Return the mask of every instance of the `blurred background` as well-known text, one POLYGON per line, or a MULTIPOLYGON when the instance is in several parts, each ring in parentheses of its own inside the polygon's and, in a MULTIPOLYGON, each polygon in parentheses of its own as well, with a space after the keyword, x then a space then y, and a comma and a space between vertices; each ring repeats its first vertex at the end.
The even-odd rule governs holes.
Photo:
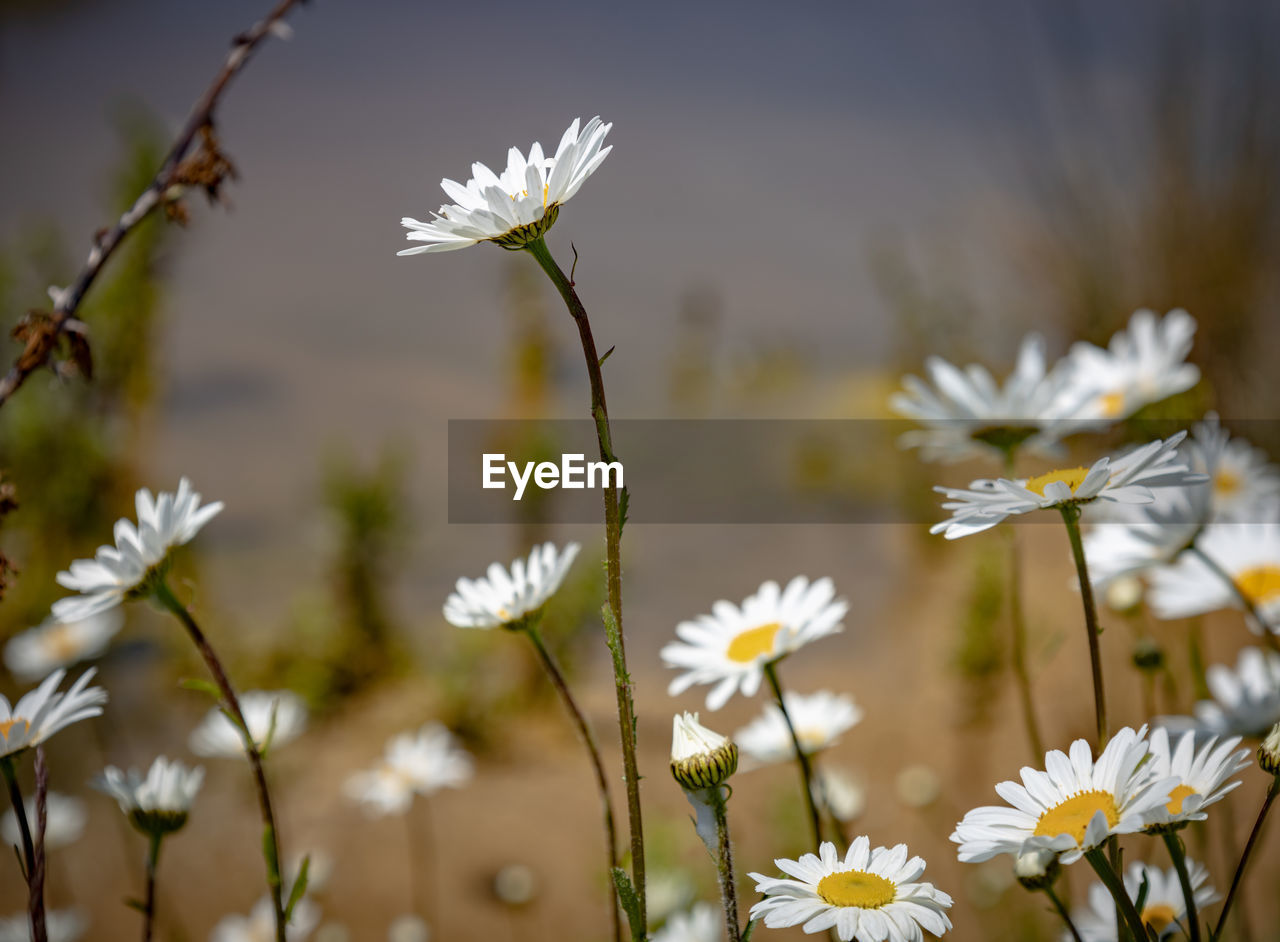
MULTIPOLYGON (((1079 338, 1103 344, 1136 307, 1186 307, 1200 324, 1192 357, 1205 379, 1161 414, 1188 421, 1215 407, 1227 422, 1276 418, 1280 400, 1271 367, 1280 329, 1280 11, 1274 3, 1040 2, 689 5, 318 3, 293 14, 294 40, 269 43, 230 89, 217 116, 220 140, 239 172, 219 207, 191 199, 186 227, 153 217, 125 245, 83 305, 97 364, 93 383, 36 375, 0 413, 0 463, 20 505, 2 523, 0 546, 19 569, 0 603, 0 637, 39 623, 60 593, 52 574, 104 542, 138 486, 172 490, 181 474, 228 507, 183 557, 179 577, 242 687, 293 688, 312 706, 310 731, 274 759, 286 850, 326 854, 333 876, 318 897, 328 938, 384 938, 395 915, 417 908, 441 939, 600 937, 606 924, 587 767, 532 658, 509 638, 449 629, 438 612, 454 581, 547 539, 583 541, 585 554, 547 623, 605 743, 615 743, 606 655, 598 629, 600 528, 557 525, 545 506, 514 526, 450 526, 445 485, 449 418, 582 417, 588 399, 573 327, 531 259, 484 245, 445 256, 402 257, 401 215, 423 217, 443 201, 438 182, 538 139, 552 147, 573 116, 611 120, 613 154, 561 215, 548 241, 563 265, 578 251, 576 279, 603 351, 612 414, 632 418, 885 418, 887 395, 932 352, 1007 373, 1024 331, 1044 332, 1054 357, 1079 338), (400 819, 370 821, 340 796, 344 777, 376 759, 387 736, 435 717, 452 726, 480 761, 476 782, 400 819), (408 878, 409 846, 435 848, 408 878), (502 889, 514 864, 527 892, 502 889)), ((866 785, 863 830, 877 843, 908 842, 957 901, 955 938, 1054 938, 1057 929, 1000 864, 960 868, 946 839, 957 818, 1024 762, 1004 643, 1002 556, 995 540, 943 547, 924 530, 936 513, 930 488, 992 469, 931 468, 894 451, 855 459, 799 456, 804 486, 916 495, 921 526, 633 526, 625 537, 627 630, 638 695, 653 866, 707 899, 715 884, 666 767, 670 712, 702 704, 697 691, 671 700, 656 653, 678 622, 773 578, 829 575, 854 606, 844 634, 786 665, 793 686, 849 691, 867 713, 832 756, 866 785)), ((0 176, 0 312, 12 324, 78 269, 93 233, 133 200, 237 33, 266 11, 250 0, 1 0, 0 96, 6 172, 0 176)), ((100 669, 113 698, 105 718, 61 734, 51 747, 55 789, 76 794, 104 762, 146 764, 158 751, 187 758, 185 738, 208 704, 175 682, 200 671, 168 621, 138 605, 100 669)), ((252 798, 243 768, 218 766, 162 870, 162 938, 202 939, 225 912, 247 912, 261 891, 252 798)), ((1066 541, 1052 528, 1028 528, 1034 668, 1049 740, 1062 746, 1092 726, 1066 541)), ((143 848, 104 797, 91 794, 83 842, 56 853, 51 896, 90 915, 90 938, 130 937, 143 848)), ((806 850, 792 769, 774 768, 740 781, 733 809, 743 871, 806 850)), ((1208 657, 1233 663, 1245 633, 1231 616, 1209 620, 1208 657)), ((1116 681, 1117 716, 1143 720, 1138 685, 1116 681)), ((1114 677, 1123 678, 1133 633, 1105 636, 1114 677)), ((737 699, 711 722, 730 733, 761 706, 737 699)), ((1248 902, 1255 926, 1275 925, 1277 901, 1257 892, 1248 902)), ((21 907, 17 873, 0 878, 0 904, 21 907)), ((1195 693, 1184 683, 1161 712, 1184 712, 1195 693)), ((1247 829, 1257 782, 1241 790, 1240 828, 1247 829)), ((1252 879, 1276 875, 1274 853, 1252 879)))

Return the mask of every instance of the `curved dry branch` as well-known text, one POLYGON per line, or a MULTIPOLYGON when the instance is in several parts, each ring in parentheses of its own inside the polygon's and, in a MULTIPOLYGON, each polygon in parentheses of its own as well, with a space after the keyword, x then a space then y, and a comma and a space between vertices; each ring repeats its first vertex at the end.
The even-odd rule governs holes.
POLYGON ((226 87, 268 37, 288 37, 284 19, 291 9, 306 0, 280 0, 266 17, 235 38, 219 72, 195 104, 187 120, 171 146, 153 180, 115 224, 96 233, 86 261, 71 283, 55 293, 53 312, 31 312, 14 330, 13 335, 25 343, 25 348, 0 382, 1 407, 25 381, 29 375, 47 364, 64 335, 71 342, 71 356, 87 373, 89 360, 84 340, 84 324, 75 317, 81 302, 105 264, 129 233, 158 206, 173 207, 171 188, 202 187, 213 198, 222 179, 235 173, 229 161, 218 151, 212 129, 214 112, 226 87))

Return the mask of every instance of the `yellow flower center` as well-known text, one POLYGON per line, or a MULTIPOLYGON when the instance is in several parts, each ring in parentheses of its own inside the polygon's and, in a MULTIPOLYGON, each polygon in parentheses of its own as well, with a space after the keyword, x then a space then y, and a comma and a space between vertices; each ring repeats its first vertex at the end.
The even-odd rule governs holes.
POLYGON ((741 632, 731 640, 726 650, 726 655, 730 660, 741 663, 750 663, 760 656, 773 652, 776 636, 782 627, 780 623, 773 622, 741 632))
POLYGON ((1280 565, 1272 564, 1265 564, 1244 570, 1236 578, 1236 584, 1242 594, 1254 605, 1265 604, 1280 598, 1280 565))
POLYGON ((849 870, 830 874, 822 878, 817 885, 816 892, 828 904, 839 907, 853 907, 865 909, 876 909, 895 901, 897 888, 894 883, 878 875, 858 870, 849 870))
POLYGON ((1122 391, 1118 391, 1105 394, 1099 397, 1099 404, 1104 417, 1113 418, 1120 416, 1124 410, 1126 399, 1125 395, 1122 391))
POLYGON ((1093 790, 1076 795, 1044 812, 1039 819, 1033 833, 1037 836, 1055 837, 1061 834, 1070 834, 1078 845, 1082 843, 1089 823, 1097 812, 1103 812, 1110 827, 1116 825, 1120 818, 1111 793, 1100 790, 1093 790))
POLYGON ((827 736, 823 730, 815 727, 797 729, 796 734, 804 751, 809 754, 823 747, 827 741, 827 736))
POLYGON ((1079 467, 1057 470, 1029 479, 1025 485, 1027 489, 1043 497, 1046 486, 1051 483, 1058 482, 1066 483, 1073 494, 1080 485, 1089 472, 1089 468, 1079 467))
POLYGON ((1152 929, 1159 935, 1170 925, 1174 923, 1177 915, 1172 906, 1166 903, 1158 903, 1144 907, 1140 917, 1143 925, 1152 929))
POLYGON ((0 737, 7 741, 10 737, 10 733, 19 722, 29 731, 30 725, 28 720, 15 717, 8 720, 0 721, 0 737))
POLYGON ((1213 486, 1217 495, 1227 497, 1237 494, 1241 487, 1241 480, 1239 476, 1229 470, 1223 469, 1214 476, 1213 486))
POLYGON ((1184 800, 1188 797, 1196 794, 1196 790, 1185 784, 1179 784, 1170 792, 1170 799, 1165 807, 1169 813, 1174 815, 1181 814, 1184 800))

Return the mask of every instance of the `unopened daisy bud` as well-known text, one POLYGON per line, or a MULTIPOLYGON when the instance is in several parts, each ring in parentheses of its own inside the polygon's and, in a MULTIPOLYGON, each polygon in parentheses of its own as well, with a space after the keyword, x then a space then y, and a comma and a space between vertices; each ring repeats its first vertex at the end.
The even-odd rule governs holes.
POLYGON ((1165 663, 1165 654, 1160 645, 1153 639, 1144 637, 1139 639, 1135 644, 1132 653, 1132 663, 1141 670, 1154 672, 1163 668, 1165 663))
POLYGON ((126 772, 109 765, 93 783, 94 787, 117 800, 121 809, 135 828, 145 834, 158 837, 178 831, 185 825, 193 801, 203 782, 204 770, 198 766, 190 770, 180 762, 168 760, 162 756, 155 760, 145 776, 135 768, 126 772))
POLYGON ((1014 865, 1014 874, 1021 885, 1029 890, 1040 890, 1052 886, 1056 880, 1061 868, 1056 851, 1046 849, 1037 849, 1018 855, 1014 865))
POLYGON ((671 768, 673 776, 680 785, 688 791, 719 787, 736 771, 738 763, 738 750, 736 745, 726 737, 714 732, 699 724, 698 713, 685 713, 674 716, 671 768))
POLYGON ((1258 759, 1260 767, 1266 772, 1275 776, 1280 776, 1280 723, 1277 723, 1265 738, 1258 750, 1258 759))

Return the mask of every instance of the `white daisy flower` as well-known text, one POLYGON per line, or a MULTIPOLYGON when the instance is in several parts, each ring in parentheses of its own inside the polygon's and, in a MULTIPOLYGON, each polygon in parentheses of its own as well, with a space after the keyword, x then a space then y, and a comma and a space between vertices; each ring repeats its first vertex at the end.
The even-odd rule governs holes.
MULTIPOLYGON (((1149 600, 1156 615, 1162 618, 1178 618, 1207 613, 1224 608, 1241 608, 1238 593, 1249 600, 1258 616, 1271 632, 1280 632, 1280 523, 1262 524, 1219 523, 1205 526, 1196 542, 1196 547, 1234 581, 1234 588, 1196 553, 1186 553, 1171 565, 1153 570, 1150 574, 1149 600)), ((1261 633, 1262 627, 1249 618, 1249 627, 1256 633, 1261 633)))
POLYGON ((694 897, 694 886, 691 876, 683 870, 658 868, 648 874, 646 882, 647 914, 652 924, 660 924, 678 911, 688 908, 694 897))
MULTIPOLYGON (((1171 868, 1166 871, 1135 861, 1129 865, 1124 877, 1124 887, 1136 905, 1144 879, 1148 885, 1143 907, 1139 915, 1145 927, 1155 932, 1158 939, 1164 939, 1180 931, 1179 924, 1185 920, 1187 907, 1176 870, 1171 868)), ((1094 881, 1088 891, 1088 906, 1075 909, 1072 919, 1084 942, 1114 942, 1118 938, 1115 900, 1102 882, 1094 881)), ((1188 874, 1198 913, 1219 899, 1219 895, 1208 883, 1209 873, 1202 864, 1188 860, 1188 874)), ((1063 942, 1071 939, 1068 931, 1063 936, 1063 942)))
POLYGON ((1188 731, 1173 745, 1166 729, 1157 727, 1150 736, 1149 768, 1151 776, 1158 779, 1175 778, 1179 781, 1173 788, 1166 804, 1152 809, 1147 816, 1147 826, 1170 825, 1188 821, 1205 819, 1204 809, 1220 800, 1241 784, 1240 780, 1226 782, 1230 777, 1250 765, 1250 753, 1244 749, 1236 750, 1241 737, 1229 737, 1220 742, 1213 736, 1196 749, 1196 731, 1188 731))
MULTIPOLYGON (((302 699, 290 691, 283 690, 274 692, 252 691, 240 694, 239 701, 249 732, 260 753, 284 745, 298 737, 306 727, 307 713, 302 699)), ((190 734, 188 746, 195 754, 207 757, 238 758, 245 756, 244 743, 241 731, 218 707, 211 709, 199 726, 190 734)))
POLYGON ((848 602, 836 598, 832 580, 825 578, 812 582, 799 575, 782 590, 773 580, 765 583, 739 607, 723 599, 712 606, 712 614, 679 624, 675 630, 681 641, 665 645, 660 656, 667 666, 687 670, 669 684, 669 695, 678 695, 694 684, 715 684, 705 700, 708 710, 719 710, 738 689, 746 696, 754 695, 762 681, 764 666, 782 659, 812 640, 841 631, 841 621, 848 609, 848 602))
POLYGON ((901 446, 919 448, 923 460, 958 461, 982 453, 1002 455, 1007 448, 1017 445, 1042 454, 1053 452, 1059 438, 1073 429, 1070 423, 1079 404, 1079 394, 1073 403, 1070 361, 1062 361, 1047 371, 1043 338, 1031 334, 1022 341, 1014 371, 1001 387, 984 366, 972 364, 962 370, 939 357, 930 357, 925 363, 930 383, 910 374, 902 379, 903 390, 892 395, 888 404, 896 414, 919 421, 925 428, 905 433, 900 439, 901 446))
MULTIPOLYGON (((248 916, 235 914, 224 917, 210 933, 209 942, 276 942, 275 919, 273 905, 269 897, 263 897, 254 906, 248 916)), ((295 905, 291 918, 286 928, 286 939, 290 942, 304 942, 319 922, 319 910, 315 904, 304 898, 295 905)))
POLYGON ((0 757, 12 756, 24 750, 38 745, 66 726, 102 713, 102 706, 108 699, 107 691, 99 687, 87 687, 96 670, 91 668, 83 673, 65 693, 57 690, 66 673, 61 669, 54 671, 36 689, 25 694, 12 707, 5 696, 0 695, 0 757))
MULTIPOLYGON (((88 817, 88 811, 83 800, 49 790, 46 796, 46 824, 44 843, 46 849, 52 850, 71 845, 80 839, 83 834, 88 817)), ((21 834, 15 812, 11 808, 0 820, 0 837, 5 845, 16 847, 21 845, 21 834)), ((31 833, 34 837, 36 827, 35 795, 25 796, 24 805, 31 833)))
POLYGON ((192 804, 203 783, 204 771, 202 767, 188 768, 181 763, 162 756, 155 759, 145 775, 133 767, 126 772, 109 765, 94 782, 93 786, 116 800, 121 810, 135 827, 146 834, 165 834, 179 830, 185 823, 192 804))
POLYGON ((1146 768, 1139 768, 1149 751, 1145 726, 1136 732, 1127 726, 1112 737, 1095 763, 1087 740, 1075 740, 1067 754, 1055 749, 1046 754, 1044 772, 1026 766, 1021 770, 1022 784, 1008 781, 996 785, 997 794, 1014 807, 988 806, 969 810, 950 838, 960 845, 958 854, 960 862, 982 862, 1004 852, 1016 857, 1036 849, 1059 851, 1063 864, 1070 864, 1111 835, 1141 831, 1150 812, 1168 802, 1171 790, 1180 782, 1175 778, 1153 779, 1146 768))
POLYGON ((1192 472, 1181 462, 1175 449, 1187 433, 1181 432, 1169 438, 1151 442, 1117 458, 1102 457, 1089 468, 1079 467, 1054 471, 1025 480, 974 480, 969 489, 933 488, 949 499, 941 505, 953 515, 930 528, 931 533, 944 533, 948 540, 988 530, 1008 517, 1038 510, 1081 505, 1096 501, 1147 503, 1154 499, 1150 488, 1187 486, 1207 480, 1204 475, 1192 472))
POLYGON ((651 942, 719 942, 724 928, 724 915, 721 909, 709 902, 698 902, 689 912, 672 914, 664 927, 651 937, 651 942))
POLYGON ((518 249, 539 238, 555 223, 561 205, 571 199, 589 176, 593 174, 613 148, 601 146, 612 126, 595 117, 580 128, 580 119, 575 119, 565 132, 553 157, 545 157, 541 144, 534 141, 526 158, 515 146, 509 150, 507 167, 499 176, 482 163, 472 164, 472 176, 464 186, 446 177, 440 186, 455 203, 445 204, 425 222, 405 216, 401 224, 410 231, 405 238, 428 244, 399 251, 398 256, 460 249, 487 240, 509 249, 518 249))
POLYGON ((221 501, 201 506, 201 495, 193 490, 184 476, 175 495, 163 492, 154 498, 147 488, 140 489, 136 495, 137 526, 127 519, 118 519, 114 529, 115 546, 100 546, 93 560, 74 560, 68 570, 56 574, 57 583, 82 595, 60 599, 52 607, 53 617, 69 622, 81 620, 134 599, 144 597, 152 592, 153 580, 163 575, 168 565, 170 550, 190 541, 204 525, 223 509, 221 501))
POLYGON ((1134 313, 1126 329, 1114 333, 1106 350, 1085 342, 1074 343, 1069 355, 1074 368, 1073 381, 1091 393, 1084 411, 1087 417, 1109 420, 1123 419, 1145 406, 1191 388, 1199 381, 1199 368, 1186 362, 1197 326, 1195 320, 1183 309, 1172 310, 1160 320, 1153 311, 1142 309, 1134 313))
POLYGON ((867 790, 863 783, 840 770, 823 764, 814 770, 815 775, 814 792, 817 799, 833 817, 842 822, 850 822, 858 818, 865 811, 867 799, 867 790))
MULTIPOLYGON (((783 697, 787 712, 795 726, 797 737, 805 754, 811 755, 835 744, 841 735, 861 721, 863 712, 850 697, 823 691, 804 696, 787 690, 783 697)), ((741 750, 757 762, 770 763, 795 759, 795 748, 785 717, 776 704, 766 704, 763 714, 735 734, 734 738, 741 750)))
POLYGON ((1194 717, 1160 717, 1159 724, 1173 731, 1195 730, 1224 736, 1235 735, 1260 739, 1280 718, 1280 655, 1253 647, 1245 647, 1239 652, 1236 670, 1219 664, 1209 666, 1206 671, 1206 682, 1213 700, 1196 702, 1193 708, 1194 717))
POLYGON ((1191 439, 1187 442, 1191 469, 1208 473, 1211 479, 1206 488, 1212 515, 1206 521, 1251 523, 1278 522, 1280 512, 1280 469, 1270 463, 1267 455, 1244 439, 1233 437, 1221 427, 1217 413, 1209 413, 1204 420, 1193 427, 1191 439))
POLYGON ((1277 723, 1266 735, 1258 750, 1257 756, 1260 768, 1265 772, 1274 776, 1280 776, 1280 723, 1277 723))
POLYGON ((841 942, 921 942, 922 930, 939 937, 952 926, 945 911, 952 905, 952 898, 929 883, 917 882, 927 866, 921 857, 909 857, 906 844, 871 849, 868 837, 860 836, 853 841, 842 861, 832 843, 822 842, 818 855, 806 854, 798 860, 776 859, 774 865, 795 879, 769 878, 757 873, 750 874, 766 897, 751 908, 752 919, 763 917, 765 927, 781 928, 802 924, 806 933, 815 933, 834 928, 841 942))
POLYGON ((4 653, 5 664, 18 679, 29 682, 46 676, 55 669, 69 667, 81 661, 97 658, 106 650, 111 640, 123 625, 123 616, 117 608, 104 612, 100 612, 78 621, 64 622, 51 617, 38 626, 14 636, 6 643, 4 653))
MULTIPOLYGON (((47 910, 45 914, 46 930, 48 942, 75 942, 84 936, 88 926, 87 920, 79 909, 47 910)), ((26 912, 6 917, 0 918, 0 942, 31 942, 30 916, 26 912)))
POLYGON ((461 788, 472 778, 474 765, 470 755, 458 745, 452 733, 440 723, 428 723, 415 733, 400 733, 388 742, 383 760, 373 769, 359 772, 349 777, 343 789, 350 798, 362 804, 371 815, 377 816, 406 813, 415 795, 428 796, 443 788, 461 788))
POLYGON ((552 543, 548 542, 532 550, 527 560, 517 559, 511 565, 510 573, 496 562, 489 566, 486 577, 475 580, 460 578, 444 606, 444 617, 454 626, 468 628, 520 627, 526 617, 541 610, 560 587, 580 548, 578 543, 569 543, 561 553, 552 543))

